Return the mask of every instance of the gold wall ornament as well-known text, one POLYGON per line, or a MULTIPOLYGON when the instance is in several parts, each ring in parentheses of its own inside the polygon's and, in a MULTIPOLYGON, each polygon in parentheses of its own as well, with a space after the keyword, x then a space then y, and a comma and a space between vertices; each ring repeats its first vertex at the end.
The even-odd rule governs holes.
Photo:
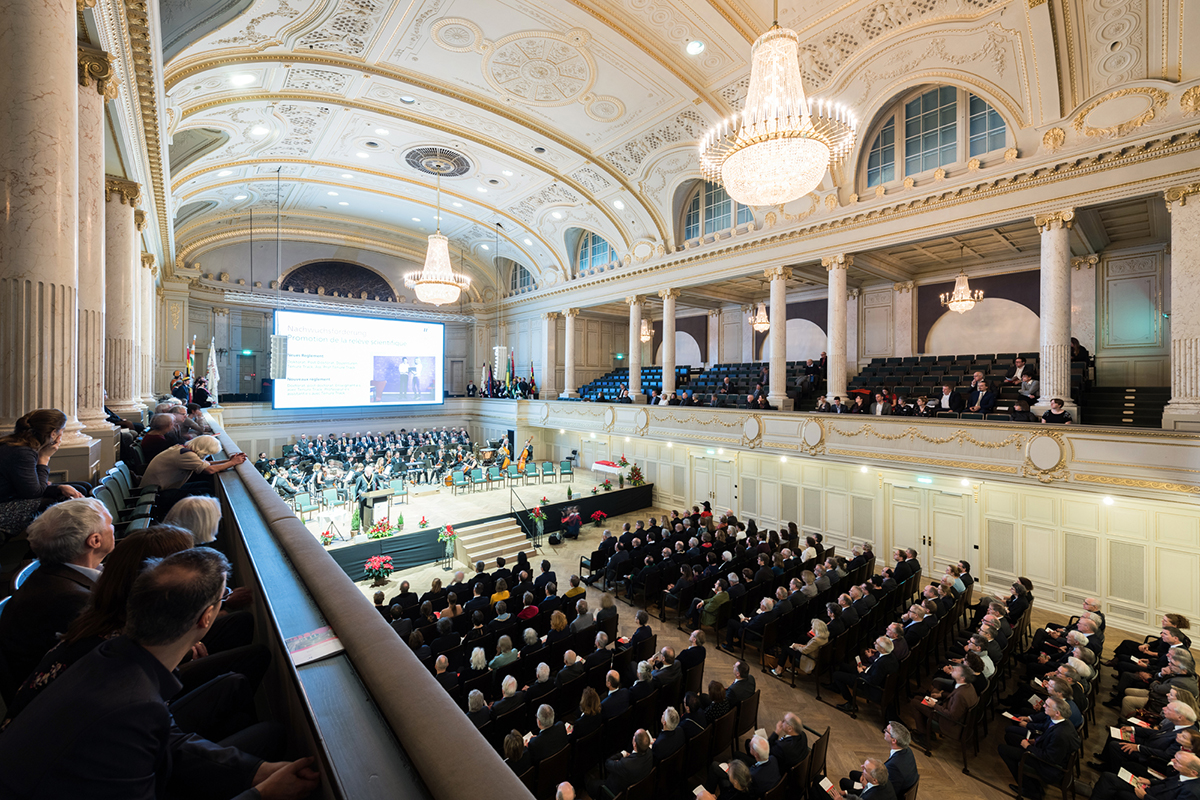
POLYGON ((1167 206, 1168 213, 1172 210, 1173 203, 1177 203, 1181 206, 1186 205, 1189 196, 1197 194, 1200 194, 1200 183, 1195 183, 1170 188, 1165 191, 1164 196, 1167 206))
POLYGON ((77 45, 79 85, 84 87, 93 86, 102 97, 111 100, 117 98, 120 81, 114 67, 115 60, 113 56, 100 49, 82 45, 77 45))
POLYGON ((1180 98, 1180 106, 1185 116, 1194 116, 1200 113, 1200 86, 1193 86, 1186 90, 1180 98))
POLYGON ((1019 469, 1013 466, 974 461, 966 461, 931 458, 886 452, 860 451, 829 447, 826 452, 832 455, 840 455, 860 459, 872 459, 911 464, 980 471, 1012 475, 1019 475, 1019 469))
POLYGON ((140 209, 135 209, 134 216, 135 226, 139 232, 144 232, 147 224, 147 217, 146 212, 140 209))
POLYGON ((875 197, 879 198, 884 197, 886 193, 886 188, 881 184, 875 187, 874 190, 875 197))
POLYGON ((911 292, 914 288, 914 282, 910 280, 911 281, 900 282, 894 283, 892 289, 895 291, 902 294, 911 292))
POLYGON ((1037 215, 1034 219, 1035 224, 1039 231, 1044 233, 1050 230, 1059 229, 1065 227, 1069 229, 1073 226, 1073 222, 1075 214, 1073 209, 1066 209, 1037 215))
POLYGON ((82 12, 88 9, 94 8, 97 4, 97 0, 77 0, 77 11, 82 12))
POLYGON ((1006 149, 1004 156, 1005 163, 1014 163, 1019 157, 1019 153, 1016 147, 1006 149))
POLYGON ((1072 125, 1075 130, 1089 137, 1121 137, 1147 124, 1155 119, 1156 111, 1165 107, 1170 96, 1166 91, 1152 87, 1132 87, 1109 93, 1093 101, 1086 106, 1074 117, 1072 125), (1129 120, 1102 128, 1094 127, 1087 124, 1086 119, 1091 112, 1107 101, 1137 95, 1145 96, 1150 104, 1146 109, 1129 120))
POLYGON ((904 178, 903 185, 906 190, 910 190, 914 188, 915 184, 915 180, 912 176, 904 178))
POLYGON ((793 271, 789 268, 781 266, 777 266, 764 269, 764 277, 769 281, 781 280, 786 281, 790 280, 793 275, 793 271))
POLYGON ((833 269, 846 269, 851 266, 853 266, 854 258, 852 254, 839 253, 821 258, 822 265, 829 271, 833 269))
POLYGON ((1053 153, 1061 149, 1065 141, 1066 135, 1064 130, 1059 127, 1054 127, 1049 130, 1043 135, 1042 140, 1043 150, 1047 153, 1053 153))
POLYGON ((1074 481, 1126 488, 1144 489, 1189 494, 1200 494, 1200 486, 1156 481, 1149 481, 1129 478, 1076 473, 1070 478, 1074 481))
POLYGON ((155 269, 156 261, 156 256, 152 253, 145 253, 141 253, 141 267, 148 269, 155 269))
POLYGON ((1077 271, 1085 268, 1090 270, 1098 265, 1099 256, 1095 254, 1084 256, 1072 257, 1071 262, 1073 269, 1077 271))
POLYGON ((968 171, 973 173, 978 172, 981 168, 981 163, 980 159, 976 157, 971 159, 968 163, 968 171))
POLYGON ((135 182, 109 175, 105 175, 105 201, 111 199, 111 194, 116 193, 122 203, 133 207, 141 203, 141 185, 135 182))
POLYGON ((945 180, 947 176, 946 169, 940 167, 935 170, 934 175, 934 182, 941 182, 945 180))
POLYGON ((964 429, 959 429, 944 437, 930 436, 917 426, 910 426, 896 434, 884 433, 871 424, 865 424, 853 431, 841 429, 830 424, 829 433, 851 438, 863 435, 887 441, 896 441, 904 439, 912 441, 920 440, 931 444, 941 445, 953 442, 960 445, 967 443, 985 449, 1000 449, 1012 446, 1020 448, 1024 443, 1024 436, 1019 433, 1012 433, 1002 440, 995 443, 976 439, 970 432, 964 429))

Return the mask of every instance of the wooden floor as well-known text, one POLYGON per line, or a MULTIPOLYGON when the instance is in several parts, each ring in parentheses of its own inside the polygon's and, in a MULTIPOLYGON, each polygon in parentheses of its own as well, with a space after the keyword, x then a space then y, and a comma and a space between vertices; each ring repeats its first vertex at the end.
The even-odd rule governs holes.
MULTIPOLYGON (((828 726, 832 729, 827 769, 834 784, 870 756, 886 759, 888 751, 881 734, 884 721, 868 709, 855 720, 833 707, 842 697, 830 691, 823 691, 822 700, 817 702, 812 684, 800 684, 796 688, 754 670, 757 685, 762 692, 758 726, 770 731, 786 710, 799 714, 806 726, 820 733, 828 726)), ((924 800, 952 800, 975 798, 990 800, 1015 797, 1008 787, 1013 780, 997 753, 997 746, 1003 739, 1002 716, 989 723, 989 735, 981 740, 979 756, 970 755, 970 775, 963 775, 959 748, 956 742, 940 741, 934 746, 932 759, 915 750, 921 778, 920 797, 924 800)), ((577 542, 568 540, 561 546, 542 548, 563 585, 569 575, 578 571, 579 558, 589 556, 601 536, 601 530, 588 525, 577 542)), ((731 682, 735 658, 715 648, 710 636, 704 683, 715 677, 727 685, 731 682)), ((1103 746, 1107 726, 1116 724, 1117 712, 1100 705, 1090 738, 1084 742, 1084 762, 1103 746)), ((402 579, 409 579, 418 595, 425 591, 432 577, 450 575, 436 565, 393 577, 387 588, 389 595, 402 579)), ((673 614, 666 625, 653 618, 651 623, 660 645, 672 644, 677 650, 687 646, 687 635, 677 630, 673 614)), ((664 509, 648 509, 634 514, 609 519, 607 527, 618 533, 623 522, 663 515, 664 509)), ((627 637, 635 627, 633 617, 636 609, 619 600, 620 634, 627 637)), ((1106 635, 1106 657, 1125 638, 1143 638, 1108 627, 1106 635)), ((1064 623, 1068 620, 1060 615, 1037 611, 1036 602, 1031 624, 1035 628, 1050 622, 1064 623)), ((1100 697, 1105 700, 1113 683, 1111 670, 1107 669, 1100 697)), ((602 591, 590 587, 586 595, 591 607, 596 608, 602 591)), ((1085 767, 1081 779, 1090 783, 1097 777, 1085 767)), ((359 584, 368 598, 375 590, 366 582, 359 584)), ((1057 789, 1050 789, 1046 796, 1057 800, 1057 789)), ((582 787, 576 787, 583 798, 582 787)))

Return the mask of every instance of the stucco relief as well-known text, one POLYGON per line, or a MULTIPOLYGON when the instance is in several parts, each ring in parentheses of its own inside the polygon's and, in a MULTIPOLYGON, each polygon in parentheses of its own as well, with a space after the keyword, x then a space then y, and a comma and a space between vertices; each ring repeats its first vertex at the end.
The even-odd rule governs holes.
POLYGON ((1144 4, 1130 3, 1123 0, 1088 0, 1083 16, 1086 28, 1087 45, 1091 68, 1088 72, 1092 92, 1134 80, 1146 78, 1146 27, 1143 17, 1147 8, 1144 4))
POLYGON ((316 29, 301 36, 295 46, 300 49, 310 49, 356 56, 362 55, 379 29, 380 24, 389 5, 381 0, 341 0, 330 17, 316 29))

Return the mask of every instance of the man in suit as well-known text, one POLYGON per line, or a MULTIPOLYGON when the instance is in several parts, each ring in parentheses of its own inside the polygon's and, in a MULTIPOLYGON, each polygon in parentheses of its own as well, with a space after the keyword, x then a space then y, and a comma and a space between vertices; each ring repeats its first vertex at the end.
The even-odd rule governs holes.
POLYGON ((537 732, 527 745, 532 761, 537 764, 546 759, 557 754, 569 745, 569 737, 564 723, 560 721, 556 722, 554 710, 550 705, 542 704, 537 709, 536 716, 537 732))
POLYGON ((438 635, 431 643, 431 651, 435 654, 442 653, 452 649, 460 644, 462 638, 453 630, 453 620, 448 617, 442 617, 438 622, 436 628, 438 635))
POLYGON ((985 381, 981 381, 972 392, 970 400, 968 404, 968 410, 974 413, 990 414, 994 412, 997 398, 996 394, 985 381))
POLYGON ((636 667, 636 672, 637 678, 629 690, 631 702, 636 703, 650 696, 656 689, 652 677, 652 667, 648 661, 639 661, 636 667))
POLYGON ((724 579, 718 579, 715 583, 712 596, 707 599, 697 599, 689 615, 690 622, 693 629, 697 628, 701 625, 716 625, 720 607, 730 602, 730 597, 728 591, 728 582, 724 579))
POLYGON ((609 642, 607 634, 601 630, 595 637, 595 650, 585 658, 584 667, 585 671, 593 668, 602 664, 607 666, 611 661, 613 653, 608 647, 609 642))
POLYGON ((680 651, 676 658, 676 662, 680 667, 682 671, 686 671, 704 663, 706 658, 705 635, 700 629, 692 630, 689 640, 689 647, 680 651))
POLYGON ((837 706, 841 710, 851 713, 858 713, 857 698, 861 695, 875 702, 881 701, 884 685, 888 677, 899 672, 899 661, 892 655, 893 647, 892 640, 883 635, 875 640, 874 650, 877 654, 869 665, 860 663, 856 664, 856 672, 837 671, 833 674, 832 681, 834 687, 842 696, 846 702, 837 706))
POLYGON ((682 679, 682 668, 676 658, 674 648, 668 645, 663 647, 653 662, 652 680, 655 686, 661 689, 682 679))
POLYGON ((1180 750, 1175 755, 1170 764, 1176 773, 1160 779, 1137 778, 1137 789, 1113 773, 1102 773, 1092 789, 1090 796, 1095 800, 1141 800, 1146 797, 1155 800, 1197 800, 1200 796, 1200 755, 1180 750))
POLYGON ((621 687, 621 681, 620 674, 615 670, 610 670, 606 676, 605 685, 608 693, 601 701, 602 716, 606 720, 612 719, 632 707, 632 699, 629 690, 621 687))
POLYGON ((650 735, 643 729, 638 729, 634 734, 632 742, 632 752, 608 759, 604 766, 604 773, 608 776, 604 782, 594 779, 588 779, 587 786, 588 792, 593 798, 602 797, 602 789, 607 788, 610 793, 615 796, 649 775, 654 766, 650 735))
POLYGON ((732 619, 727 623, 726 642, 726 649, 733 651, 736 641, 742 641, 748 634, 759 640, 763 634, 766 624, 773 617, 774 602, 773 598, 765 597, 760 603, 758 613, 752 618, 747 618, 743 615, 738 619, 732 619))
POLYGON ((1027 365, 1025 359, 1017 356, 1014 361, 1014 366, 1008 370, 1004 379, 1004 385, 1020 385, 1026 377, 1036 379, 1038 374, 1033 367, 1027 365))
MULTIPOLYGON (((552 580, 543 584, 547 595, 538 604, 541 613, 551 614, 555 611, 560 610, 562 603, 561 598, 556 594, 557 586, 552 580)), ((535 598, 538 596, 536 590, 534 593, 535 598)))
POLYGON ((871 415, 892 415, 892 405, 882 393, 876 393, 874 402, 871 406, 870 411, 871 415))
POLYGON ((498 718, 505 714, 520 708, 526 702, 525 693, 518 691, 517 679, 513 675, 508 675, 502 681, 502 698, 494 702, 491 707, 493 719, 498 718))
POLYGON ((756 687, 755 679, 750 673, 749 665, 743 661, 737 661, 734 666, 734 681, 728 688, 726 696, 731 705, 737 705, 755 693, 756 687))
POLYGON ((471 597, 471 589, 465 581, 465 573, 462 571, 458 571, 453 575, 454 581, 450 585, 446 587, 448 593, 454 593, 458 598, 471 597))
POLYGON ((417 604, 419 599, 417 594, 411 591, 410 583, 404 580, 400 585, 398 594, 389 600, 388 605, 394 605, 398 604, 403 608, 408 608, 417 604))
POLYGON ((681 749, 687 740, 683 730, 679 728, 680 718, 678 711, 672 707, 668 707, 664 712, 661 718, 661 732, 653 744, 653 755, 656 763, 670 757, 681 749))
MULTIPOLYGON (((606 586, 612 585, 624 575, 631 557, 627 547, 618 541, 613 555, 608 561, 604 575, 606 586)), ((589 584, 594 582, 595 575, 590 575, 587 580, 589 584)))
POLYGON ((891 784, 890 776, 885 764, 874 758, 868 758, 864 762, 858 781, 861 785, 862 789, 846 791, 832 788, 827 794, 836 800, 894 800, 898 797, 895 787, 891 784))
POLYGON ((1123 742, 1110 738, 1101 752, 1099 762, 1089 762, 1088 766, 1099 771, 1118 772, 1122 767, 1136 774, 1145 775, 1145 768, 1152 760, 1169 761, 1181 747, 1176 740, 1179 730, 1196 727, 1196 715, 1189 705, 1174 700, 1162 708, 1163 718, 1159 725, 1148 728, 1126 726, 1123 731, 1132 733, 1133 742, 1123 742))
POLYGON ((541 561, 541 574, 535 579, 534 584, 536 588, 542 590, 544 595, 547 591, 548 584, 557 581, 555 573, 551 569, 551 563, 547 560, 541 561))
POLYGON ((1051 723, 1041 735, 1033 739, 1023 739, 1017 747, 1004 743, 998 746, 999 753, 1015 780, 1018 776, 1020 762, 1025 751, 1029 751, 1032 757, 1026 760, 1025 775, 1023 785, 1011 784, 1009 788, 1019 795, 1036 800, 1043 798, 1043 784, 1058 784, 1062 777, 1062 769, 1072 754, 1080 748, 1081 742, 1077 730, 1064 719, 1065 703, 1053 696, 1046 700, 1045 709, 1051 723))
POLYGON ((555 680, 555 684, 560 687, 567 683, 580 677, 585 674, 585 668, 584 664, 578 662, 578 657, 574 650, 568 650, 564 655, 564 666, 557 674, 555 680))
POLYGON ((487 627, 490 632, 496 633, 497 637, 503 635, 516 625, 515 621, 509 612, 505 601, 498 601, 495 607, 496 617, 487 624, 487 627))
POLYGON ((28 544, 40 560, 40 565, 11 598, 0 616, 0 662, 7 664, 7 674, 0 686, 0 691, 7 700, 36 667, 45 654, 56 642, 56 635, 65 632, 87 603, 104 559, 115 547, 112 517, 100 500, 76 497, 51 506, 27 527, 28 544))
POLYGON ((933 626, 927 618, 929 616, 927 610, 921 604, 913 604, 902 619, 906 618, 904 629, 904 639, 909 646, 910 650, 926 635, 933 626))
MULTIPOLYGON (((776 726, 774 731, 767 739, 770 755, 776 759, 782 772, 786 772, 799 763, 809 754, 809 748, 802 722, 798 716, 791 712, 786 712, 776 726)), ((751 747, 753 739, 745 741, 746 752, 734 752, 734 758, 753 764, 753 755, 751 747)))
POLYGON ((535 674, 535 682, 524 689, 527 700, 531 705, 538 704, 541 698, 551 692, 556 686, 555 682, 551 680, 550 669, 549 665, 544 662, 540 662, 537 666, 535 674))
POLYGON ((167 702, 182 688, 172 671, 210 629, 221 609, 229 573, 229 562, 215 549, 198 547, 171 555, 139 574, 130 594, 124 635, 106 640, 72 666, 12 722, 0 742, 0 796, 13 799, 64 797, 140 799, 164 796, 172 777, 200 786, 213 796, 250 800, 261 797, 302 797, 316 787, 318 776, 307 759, 289 763, 267 763, 236 748, 221 746, 175 727, 167 702))
POLYGON ((961 394, 955 391, 951 385, 947 384, 942 386, 941 393, 935 405, 935 411, 938 412, 949 411, 947 412, 961 413, 965 407, 965 402, 961 394))
POLYGON ((930 732, 930 720, 936 720, 941 732, 948 737, 957 737, 969 711, 978 703, 978 695, 972 684, 976 676, 970 668, 961 664, 955 664, 951 672, 955 682, 954 689, 947 693, 937 689, 931 690, 930 696, 936 701, 934 705, 927 705, 921 697, 914 697, 910 703, 910 712, 916 723, 915 728, 920 735, 927 738, 930 732))
POLYGON ((841 608, 841 618, 848 628, 857 623, 861 618, 858 612, 854 607, 851 596, 847 593, 842 593, 837 600, 838 604, 841 608))
POLYGON ((484 590, 484 586, 482 582, 476 582, 473 586, 474 596, 465 603, 463 607, 465 613, 470 617, 476 611, 478 611, 486 613, 490 606, 490 597, 483 594, 484 590))

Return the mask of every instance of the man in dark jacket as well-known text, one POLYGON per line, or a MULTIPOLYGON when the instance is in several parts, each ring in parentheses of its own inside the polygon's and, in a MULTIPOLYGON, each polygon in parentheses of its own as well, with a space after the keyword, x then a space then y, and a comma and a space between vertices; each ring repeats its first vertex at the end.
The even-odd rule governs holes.
POLYGON ((601 788, 607 788, 610 793, 615 796, 649 775, 654 766, 649 734, 643 729, 638 729, 633 736, 632 751, 628 755, 613 757, 606 762, 604 772, 608 776, 603 783, 595 779, 589 779, 587 783, 588 792, 593 797, 602 797, 601 788))
POLYGON ((999 752, 1015 781, 1018 775, 1020 763, 1025 752, 1029 752, 1031 757, 1026 760, 1024 782, 1022 786, 1011 784, 1009 788, 1019 795, 1035 800, 1043 798, 1043 784, 1057 785, 1061 781, 1063 768, 1072 754, 1080 748, 1081 741, 1076 730, 1064 717, 1066 710, 1065 703, 1054 697, 1046 699, 1045 710, 1052 724, 1039 736, 1034 739, 1023 739, 1018 748, 1003 742, 998 746, 999 752))
POLYGON ((537 732, 527 745, 532 761, 536 764, 560 752, 569 745, 569 739, 564 722, 556 722, 553 708, 549 705, 543 704, 538 707, 536 714, 537 732))

